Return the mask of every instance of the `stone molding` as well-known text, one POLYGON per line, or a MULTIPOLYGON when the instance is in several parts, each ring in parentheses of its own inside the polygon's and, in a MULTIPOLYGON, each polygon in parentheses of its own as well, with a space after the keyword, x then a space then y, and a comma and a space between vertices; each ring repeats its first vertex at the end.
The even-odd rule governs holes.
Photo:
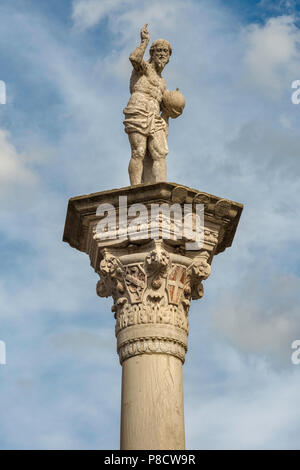
POLYGON ((149 324, 145 325, 134 325, 124 329, 117 335, 117 349, 121 363, 128 358, 138 354, 146 354, 161 353, 174 355, 184 362, 187 349, 187 333, 181 329, 173 326, 174 325, 154 324, 149 324))
MULTIPOLYGON (((142 203, 148 206, 154 203, 165 203, 170 205, 176 202, 183 204, 204 204, 205 229, 204 236, 206 248, 213 250, 215 255, 231 246, 242 211, 243 206, 239 203, 210 194, 201 192, 195 189, 169 182, 163 182, 152 184, 145 184, 110 190, 72 198, 69 201, 63 240, 76 248, 89 254, 94 270, 99 260, 97 254, 99 245, 102 249, 106 246, 118 244, 115 239, 96 244, 95 239, 95 225, 99 219, 96 215, 97 207, 101 204, 109 203, 115 207, 119 206, 119 196, 128 196, 128 208, 133 204, 142 203)), ((122 230, 120 226, 120 234, 122 240, 122 230)), ((126 241, 122 242, 126 246, 126 241)))

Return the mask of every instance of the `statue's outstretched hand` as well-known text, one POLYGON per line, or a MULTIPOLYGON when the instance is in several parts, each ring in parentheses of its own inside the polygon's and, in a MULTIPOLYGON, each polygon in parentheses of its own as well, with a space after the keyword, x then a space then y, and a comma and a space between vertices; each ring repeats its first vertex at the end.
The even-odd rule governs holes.
POLYGON ((146 40, 148 42, 150 39, 150 35, 148 30, 147 29, 148 24, 145 24, 141 30, 140 34, 142 42, 144 40, 146 40))

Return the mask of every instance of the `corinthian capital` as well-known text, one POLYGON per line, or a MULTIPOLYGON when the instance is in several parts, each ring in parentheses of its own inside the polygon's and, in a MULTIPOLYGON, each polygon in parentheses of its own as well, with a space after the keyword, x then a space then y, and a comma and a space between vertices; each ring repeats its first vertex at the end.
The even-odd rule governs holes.
POLYGON ((121 362, 130 357, 140 354, 164 353, 174 355, 184 361, 185 352, 187 348, 188 322, 188 314, 191 298, 200 298, 203 294, 202 281, 207 278, 210 272, 210 266, 208 262, 209 255, 208 251, 202 251, 193 259, 176 253, 160 241, 156 241, 149 246, 141 247, 139 252, 131 255, 125 254, 122 248, 115 249, 111 252, 107 249, 103 250, 101 260, 98 271, 100 279, 97 285, 97 292, 99 296, 104 297, 112 296, 114 303, 112 309, 115 313, 119 356, 121 362))

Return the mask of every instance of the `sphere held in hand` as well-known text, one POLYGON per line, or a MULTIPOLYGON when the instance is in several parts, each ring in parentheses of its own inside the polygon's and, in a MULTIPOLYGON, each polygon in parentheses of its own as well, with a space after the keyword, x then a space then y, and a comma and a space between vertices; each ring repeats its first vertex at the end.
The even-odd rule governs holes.
POLYGON ((166 90, 163 95, 162 103, 163 111, 165 111, 169 117, 173 118, 174 119, 181 115, 185 106, 185 99, 182 93, 177 89, 175 90, 166 90))

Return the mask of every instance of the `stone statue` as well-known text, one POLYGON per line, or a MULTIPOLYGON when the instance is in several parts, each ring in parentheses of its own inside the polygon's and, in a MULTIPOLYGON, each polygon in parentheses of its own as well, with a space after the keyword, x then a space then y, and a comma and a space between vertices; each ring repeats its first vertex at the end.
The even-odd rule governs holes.
POLYGON ((142 183, 151 183, 166 181, 166 156, 168 152, 167 138, 169 117, 176 118, 181 114, 185 105, 185 99, 178 89, 174 91, 167 90, 165 79, 160 75, 167 64, 172 53, 172 49, 168 40, 160 39, 154 41, 150 48, 150 59, 146 62, 143 57, 150 38, 146 23, 140 32, 141 43, 132 53, 129 58, 133 66, 133 70, 130 81, 130 90, 131 96, 124 111, 125 117, 124 123, 125 131, 128 135, 131 147, 131 159, 129 165, 129 173, 131 185, 136 185, 142 183))

